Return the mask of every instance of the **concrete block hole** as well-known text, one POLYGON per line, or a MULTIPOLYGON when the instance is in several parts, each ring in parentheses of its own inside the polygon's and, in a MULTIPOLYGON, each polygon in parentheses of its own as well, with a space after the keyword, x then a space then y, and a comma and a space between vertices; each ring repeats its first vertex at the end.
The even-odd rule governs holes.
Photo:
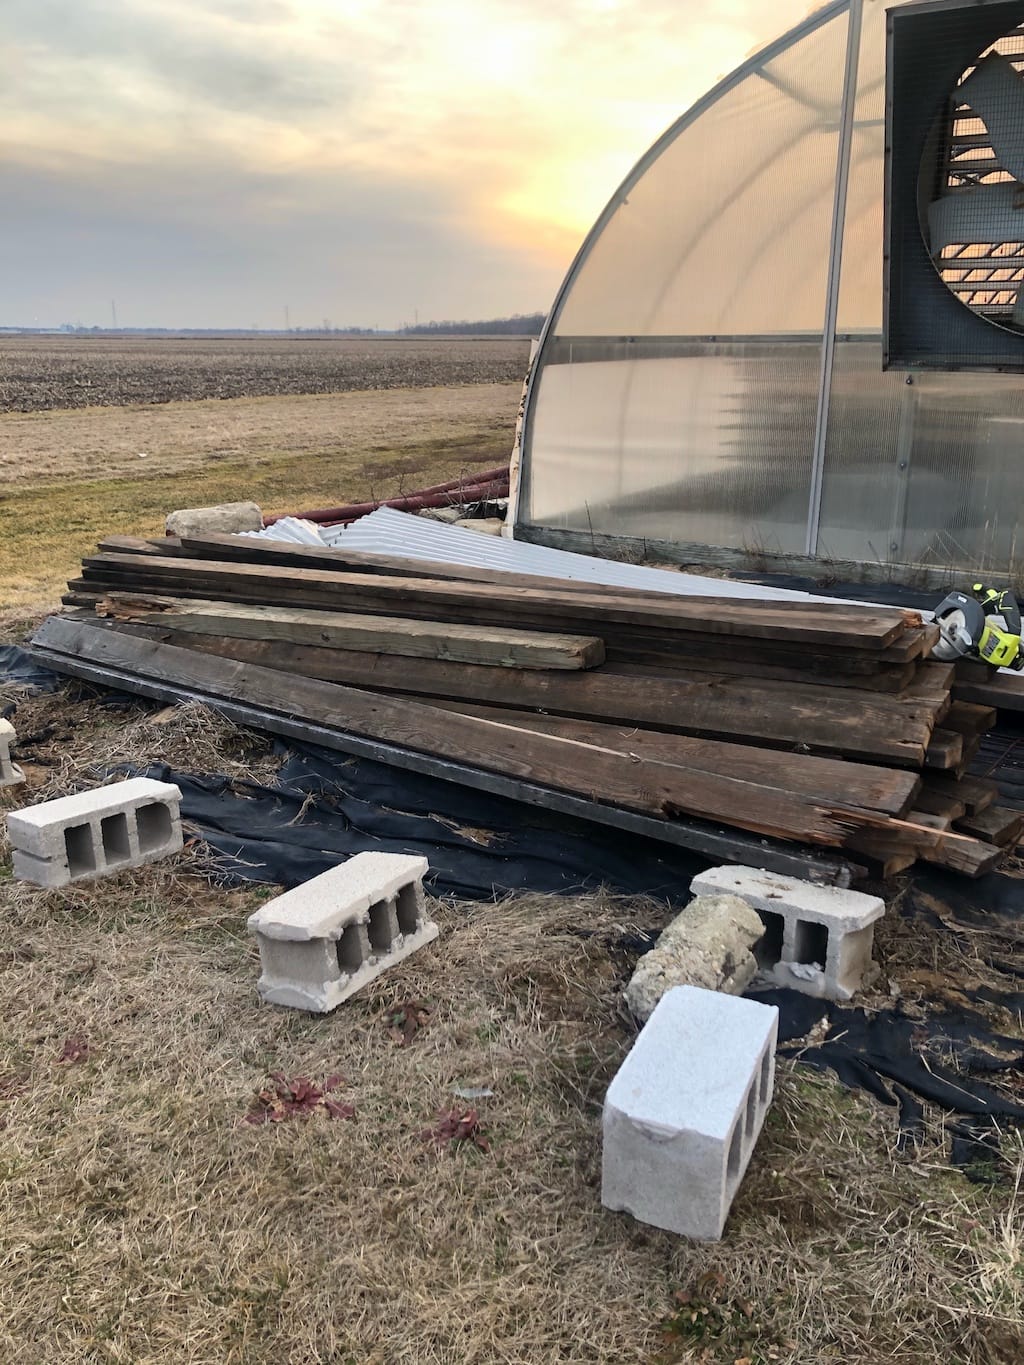
POLYGON ((804 964, 815 964, 824 969, 827 960, 828 940, 828 928, 824 925, 807 921, 797 921, 795 928, 793 957, 796 962, 804 964))
POLYGON ((393 942, 392 913, 393 902, 385 900, 372 904, 369 909, 368 935, 371 948, 380 952, 386 952, 390 950, 393 942))
POLYGON ((769 1096, 770 1064, 770 1055, 766 1053, 763 1057, 760 1065, 759 1082, 759 1100, 761 1105, 767 1104, 769 1096))
POLYGON ((141 807, 137 810, 137 824, 140 853, 148 853, 161 847, 170 840, 172 833, 172 819, 169 807, 161 803, 152 803, 141 807))
POLYGON ((101 819, 100 828, 102 849, 107 864, 111 866, 131 860, 132 856, 129 835, 127 816, 123 811, 101 819))
POLYGON ((746 1097, 745 1116, 745 1130, 747 1138, 751 1138, 753 1134, 756 1114, 756 1099, 755 1088, 752 1086, 746 1097))
POLYGON ((781 961, 784 939, 785 922, 781 914, 759 910, 758 913, 765 926, 765 931, 763 936, 754 947, 753 951, 759 968, 766 970, 775 966, 781 961))
POLYGON ((64 832, 65 847, 69 871, 72 877, 80 876, 96 870, 96 860, 91 828, 88 824, 67 827, 64 832))
POLYGON ((398 924, 400 932, 404 935, 415 933, 420 919, 418 889, 416 883, 411 883, 398 891, 396 904, 398 924))
POLYGON ((741 1121, 737 1121, 736 1125, 733 1131, 728 1154, 727 1165, 727 1174, 729 1178, 734 1178, 738 1175, 740 1163, 742 1125, 741 1121))
POLYGON ((339 965, 343 972, 350 973, 356 971, 362 966, 364 961, 362 947, 360 940, 360 925, 350 924, 344 929, 340 938, 337 943, 337 948, 339 965))

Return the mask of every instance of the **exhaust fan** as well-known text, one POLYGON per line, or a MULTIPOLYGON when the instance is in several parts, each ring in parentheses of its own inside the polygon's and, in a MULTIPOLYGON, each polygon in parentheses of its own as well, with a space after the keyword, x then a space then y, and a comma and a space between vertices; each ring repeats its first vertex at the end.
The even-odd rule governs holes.
POLYGON ((933 0, 897 8, 888 12, 884 368, 1024 371, 1024 2, 1020 0, 933 0))

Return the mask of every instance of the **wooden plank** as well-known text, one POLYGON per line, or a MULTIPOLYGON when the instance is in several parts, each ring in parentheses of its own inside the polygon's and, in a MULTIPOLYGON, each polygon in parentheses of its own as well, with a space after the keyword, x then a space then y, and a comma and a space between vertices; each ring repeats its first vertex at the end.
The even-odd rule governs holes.
POLYGON ((1012 713, 1024 712, 1024 676, 999 671, 986 683, 961 683, 958 679, 954 685, 954 695, 955 699, 984 706, 994 707, 1001 711, 1012 713))
MULTIPOLYGON (((609 660, 700 668, 749 673, 755 664, 769 676, 806 670, 818 678, 833 681, 840 671, 874 676, 877 689, 899 691, 913 676, 916 664, 881 665, 868 653, 759 639, 744 640, 738 648, 735 637, 703 633, 696 629, 686 630, 667 627, 652 635, 650 626, 642 628, 608 619, 602 610, 590 614, 594 599, 577 599, 574 611, 537 607, 526 613, 510 613, 483 603, 473 593, 463 601, 453 598, 446 604, 422 602, 414 591, 385 603, 375 600, 376 583, 368 594, 323 593, 322 575, 313 576, 313 583, 244 578, 254 569, 243 565, 238 582, 197 574, 149 576, 150 560, 123 557, 136 566, 132 572, 112 571, 107 567, 86 568, 84 579, 71 583, 72 590, 128 591, 193 598, 217 598, 252 604, 351 611, 376 615, 402 614, 407 617, 577 634, 589 623, 604 639, 609 660)), ((394 577, 386 581, 389 587, 404 581, 394 577)), ((359 582, 368 583, 367 576, 353 575, 359 582)))
POLYGON ((945 821, 945 827, 948 827, 966 814, 966 802, 934 790, 929 784, 930 778, 922 784, 922 788, 915 799, 916 811, 930 814, 939 817, 945 821))
POLYGON ((956 733, 939 728, 934 731, 925 756, 925 764, 926 768, 949 769, 956 769, 963 759, 964 749, 963 737, 956 733))
MULTIPOLYGON (((653 653, 639 652, 633 643, 615 643, 610 646, 605 634, 606 657, 615 664, 642 666, 648 677, 655 672, 729 674, 746 680, 756 673, 757 679, 806 684, 837 690, 875 691, 895 695, 904 694, 922 666, 913 662, 902 665, 877 665, 868 657, 839 661, 834 654, 811 655, 801 650, 794 656, 800 666, 788 667, 777 662, 787 651, 766 646, 767 651, 756 658, 751 648, 726 654, 720 653, 723 643, 690 635, 685 645, 675 643, 666 648, 667 633, 655 641, 661 647, 653 653), (857 673, 843 673, 840 668, 859 668, 857 673), (713 654, 708 652, 709 642, 720 650, 713 654)), ((111 591, 123 591, 144 586, 141 579, 127 581, 113 578, 109 584, 81 579, 70 580, 68 593, 60 600, 68 605, 81 606, 94 605, 111 591)), ((299 595, 279 603, 283 606, 309 607, 305 597, 299 595)), ((156 595, 166 595, 166 585, 157 583, 151 591, 156 595)), ((188 601, 187 588, 176 586, 174 592, 188 601)))
POLYGON ((465 585, 448 581, 250 565, 226 565, 217 561, 183 560, 170 557, 105 554, 84 559, 85 569, 143 574, 149 587, 153 580, 218 584, 221 591, 201 595, 220 598, 242 591, 256 592, 293 588, 310 595, 301 605, 312 606, 311 595, 351 610, 356 602, 403 610, 412 599, 425 606, 463 608, 469 601, 477 611, 502 612, 501 624, 510 623, 521 615, 534 618, 569 613, 581 624, 600 621, 640 627, 765 640, 777 643, 816 643, 865 651, 886 649, 908 629, 902 613, 891 611, 852 611, 814 605, 801 612, 730 600, 716 603, 711 611, 705 599, 663 596, 651 602, 609 594, 580 594, 486 584, 465 585))
POLYGON ((966 816, 956 821, 956 829, 971 836, 1004 849, 1014 847, 1019 843, 1024 825, 1024 815, 1020 811, 1000 806, 993 805, 987 809, 972 816, 966 816))
MULTIPOLYGON (((540 588, 550 591, 571 591, 605 594, 655 602, 667 595, 653 590, 520 573, 504 569, 492 569, 407 558, 400 555, 351 550, 343 544, 333 547, 301 546, 291 542, 218 533, 204 536, 182 537, 178 543, 189 554, 198 559, 270 564, 285 567, 372 573, 540 588)), ((697 598, 711 607, 738 603, 770 607, 774 611, 807 612, 814 604, 797 599, 741 598, 724 594, 697 598)), ((906 627, 919 630, 924 626, 919 612, 896 607, 882 609, 901 614, 906 627)), ((857 612, 875 610, 835 599, 836 609, 857 612)), ((927 639, 938 636, 937 628, 927 627, 927 639)), ((917 650, 926 648, 922 640, 917 650)))
POLYGON ((176 632, 258 640, 275 639, 292 643, 419 658, 430 658, 517 669, 574 670, 590 669, 604 661, 604 644, 599 638, 507 630, 386 617, 231 604, 200 599, 189 600, 114 593, 97 603, 96 614, 153 625, 172 624, 176 632))
POLYGON ((109 535, 99 542, 98 547, 100 552, 141 555, 150 557, 188 555, 182 550, 181 541, 176 537, 166 537, 158 540, 128 535, 109 535))
POLYGON ((264 666, 378 691, 429 696, 449 705, 453 701, 611 722, 666 732, 720 737, 787 748, 802 745, 815 752, 843 754, 873 761, 920 767, 931 730, 931 707, 899 698, 805 685, 800 688, 754 679, 699 673, 651 674, 635 667, 606 665, 582 674, 513 673, 424 659, 413 671, 392 659, 323 648, 290 646, 279 642, 190 637, 173 629, 173 620, 154 627, 132 626, 150 638, 264 666))
POLYGON ((983 778, 964 776, 958 779, 949 774, 929 772, 924 776, 923 791, 951 797, 964 803, 967 815, 974 815, 988 808, 998 799, 999 789, 995 783, 983 778))
POLYGON ((972 738, 990 729, 996 722, 997 714, 994 708, 979 705, 959 700, 952 702, 949 710, 943 721, 943 729, 947 730, 972 738))
MULTIPOLYGON (((556 736, 613 750, 635 760, 651 760, 709 771, 706 765, 718 761, 715 741, 709 743, 693 737, 603 725, 598 723, 503 710, 496 712, 483 707, 439 703, 439 708, 462 715, 500 718, 503 723, 513 724, 536 733, 556 736)), ((769 783, 774 780, 792 783, 798 779, 788 776, 791 756, 769 751, 755 746, 733 746, 734 752, 750 780, 769 783)), ((813 761, 813 771, 800 764, 800 790, 825 803, 848 773, 849 765, 841 761, 822 758, 813 761)), ((890 806, 888 814, 900 815, 917 794, 916 782, 912 797, 902 801, 898 809, 890 806)))
POLYGON ((609 806, 514 778, 359 736, 178 685, 172 685, 38 647, 31 652, 40 663, 81 680, 166 702, 194 701, 206 705, 236 724, 434 777, 583 820, 600 827, 610 827, 671 846, 691 849, 715 862, 751 864, 821 884, 845 888, 868 875, 865 865, 843 854, 747 834, 742 831, 680 816, 668 821, 609 806))
POLYGON ((948 835, 936 849, 923 852, 920 856, 926 861, 971 877, 979 877, 996 868, 1005 856, 1005 850, 980 840, 954 838, 948 835))
POLYGON ((422 703, 368 693, 160 644, 59 617, 50 617, 34 638, 39 647, 203 690, 425 752, 461 760, 471 754, 474 766, 505 772, 597 800, 669 818, 677 812, 728 823, 751 831, 836 846, 865 819, 908 808, 919 784, 911 773, 830 759, 770 752, 755 761, 756 749, 690 738, 689 767, 633 758, 605 747, 530 732, 524 728, 442 711, 422 703), (764 773, 764 781, 750 780, 754 770, 764 773))

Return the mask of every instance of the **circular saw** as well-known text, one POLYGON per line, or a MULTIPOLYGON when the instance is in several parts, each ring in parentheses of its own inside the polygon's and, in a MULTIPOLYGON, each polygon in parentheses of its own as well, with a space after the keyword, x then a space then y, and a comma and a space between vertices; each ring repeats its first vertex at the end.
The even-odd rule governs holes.
POLYGON ((934 619, 941 632, 940 640, 933 649, 933 657, 948 662, 963 658, 979 660, 994 667, 1007 667, 1018 671, 1024 668, 1024 643, 1021 636, 1022 621, 1019 607, 1013 594, 1008 590, 999 591, 976 582, 972 587, 973 596, 957 591, 950 592, 934 610, 934 619))

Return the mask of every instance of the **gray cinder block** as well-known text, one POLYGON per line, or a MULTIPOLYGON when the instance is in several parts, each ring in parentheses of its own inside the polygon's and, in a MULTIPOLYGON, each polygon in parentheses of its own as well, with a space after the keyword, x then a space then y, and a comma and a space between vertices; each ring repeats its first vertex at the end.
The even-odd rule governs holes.
POLYGON ((611 1210, 628 1212, 640 1221, 697 1240, 719 1240, 731 1205, 749 1162, 773 1094, 778 1009, 756 1002, 691 986, 678 986, 664 994, 608 1089, 603 1110, 602 1203, 611 1210))
POLYGON ((180 817, 181 791, 176 785, 145 778, 134 778, 11 812, 6 821, 13 852, 14 876, 47 887, 59 887, 75 881, 89 879, 153 862, 181 849, 183 840, 180 817))
POLYGON ((11 751, 17 741, 16 733, 13 725, 5 719, 0 718, 0 788, 18 785, 25 781, 24 773, 18 765, 14 763, 11 751))
POLYGON ((695 896, 730 893, 746 901, 763 919, 766 932, 755 950, 761 975, 776 984, 821 998, 847 1001, 872 973, 873 924, 885 913, 885 904, 879 897, 812 883, 740 865, 716 867, 698 875, 690 885, 695 896))
POLYGON ((437 937, 439 927, 427 917, 422 881, 429 864, 424 857, 365 852, 270 901, 249 917, 248 928, 257 938, 261 957, 260 996, 268 1002, 326 1014, 376 977, 437 937))

